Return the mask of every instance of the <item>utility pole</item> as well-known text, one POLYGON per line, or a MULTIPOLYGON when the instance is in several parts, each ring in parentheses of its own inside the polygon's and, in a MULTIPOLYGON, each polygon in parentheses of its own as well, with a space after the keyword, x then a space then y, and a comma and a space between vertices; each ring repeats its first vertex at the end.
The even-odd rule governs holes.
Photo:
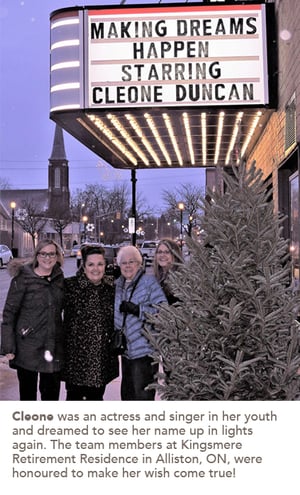
POLYGON ((136 244, 136 181, 137 183, 136 174, 136 170, 132 168, 131 172, 132 192, 132 210, 131 215, 134 220, 134 228, 132 234, 132 245, 135 246, 136 244))

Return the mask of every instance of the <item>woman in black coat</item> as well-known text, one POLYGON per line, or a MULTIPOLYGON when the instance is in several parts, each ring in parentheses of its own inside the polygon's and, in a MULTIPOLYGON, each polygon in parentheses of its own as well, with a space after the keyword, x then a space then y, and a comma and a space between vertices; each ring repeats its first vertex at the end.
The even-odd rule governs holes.
POLYGON ((14 260, 10 263, 9 270, 13 278, 11 282, 3 312, 2 333, 2 353, 8 357, 10 367, 17 369, 19 383, 20 401, 26 400, 33 401, 37 400, 37 387, 39 378, 39 388, 42 400, 58 400, 60 389, 60 371, 62 366, 63 352, 62 321, 63 281, 63 274, 61 267, 63 260, 62 252, 58 244, 49 238, 39 242, 36 248, 32 262, 25 263, 19 260, 14 260))
POLYGON ((76 276, 65 279, 64 320, 65 346, 65 367, 63 375, 66 382, 67 400, 102 400, 107 384, 119 375, 118 357, 112 356, 110 349, 110 343, 114 325, 114 287, 112 283, 105 280, 105 250, 100 246, 86 246, 82 249, 82 256, 83 268, 78 271, 76 276))

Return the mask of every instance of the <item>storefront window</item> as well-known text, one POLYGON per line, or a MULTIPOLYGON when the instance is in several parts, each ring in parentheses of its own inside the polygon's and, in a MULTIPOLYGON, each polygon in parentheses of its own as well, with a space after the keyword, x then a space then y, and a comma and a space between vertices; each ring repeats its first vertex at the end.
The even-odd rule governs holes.
POLYGON ((298 288, 299 286, 299 244, 300 240, 299 235, 299 176, 298 171, 290 177, 290 230, 290 248, 292 263, 292 271, 293 285, 298 288))

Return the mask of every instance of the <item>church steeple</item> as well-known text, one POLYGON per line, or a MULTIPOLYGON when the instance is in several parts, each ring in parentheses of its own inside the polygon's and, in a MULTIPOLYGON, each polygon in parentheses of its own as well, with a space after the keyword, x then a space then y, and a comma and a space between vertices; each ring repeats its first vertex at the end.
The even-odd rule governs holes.
POLYGON ((66 159, 66 155, 64 143, 63 130, 56 123, 52 152, 49 159, 48 174, 48 190, 49 200, 48 204, 49 212, 60 210, 63 212, 68 212, 70 204, 69 179, 69 175, 68 160, 66 159))
POLYGON ((59 127, 56 123, 54 138, 53 146, 51 155, 49 159, 50 161, 53 160, 65 160, 66 162, 66 154, 65 150, 63 132, 61 127, 59 127))

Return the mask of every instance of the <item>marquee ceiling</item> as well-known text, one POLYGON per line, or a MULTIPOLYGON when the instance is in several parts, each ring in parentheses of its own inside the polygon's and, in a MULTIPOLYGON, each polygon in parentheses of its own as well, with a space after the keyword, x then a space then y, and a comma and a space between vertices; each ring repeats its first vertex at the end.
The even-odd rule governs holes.
POLYGON ((238 156, 246 159, 265 126, 272 112, 265 108, 232 108, 220 109, 190 108, 184 109, 155 108, 146 110, 137 108, 117 111, 72 111, 52 114, 51 118, 72 135, 99 156, 115 168, 128 169, 196 167, 226 166, 236 162, 238 156))

